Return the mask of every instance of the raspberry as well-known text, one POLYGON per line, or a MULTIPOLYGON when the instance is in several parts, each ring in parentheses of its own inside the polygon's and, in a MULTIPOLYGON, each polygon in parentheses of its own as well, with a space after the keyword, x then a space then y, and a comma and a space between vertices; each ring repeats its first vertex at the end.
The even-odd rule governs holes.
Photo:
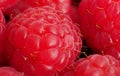
POLYGON ((59 72, 58 71, 56 76, 120 76, 119 69, 120 71, 120 62, 116 59, 113 57, 109 55, 103 55, 93 54, 95 55, 91 55, 86 58, 82 58, 75 62, 69 66, 68 66, 63 70, 59 72))
POLYGON ((120 0, 102 0, 104 1, 98 0, 82 0, 82 2, 81 2, 79 7, 80 23, 80 28, 83 35, 87 42, 87 43, 92 50, 96 53, 100 53, 112 55, 113 56, 120 60, 120 44, 119 46, 120 40, 120 34, 119 36, 120 30, 120 26, 119 22, 120 14, 119 10, 120 4, 119 5, 120 1, 120 0))
POLYGON ((0 67, 0 76, 23 76, 23 74, 17 71, 13 68, 9 67, 0 67))
POLYGON ((74 76, 120 76, 119 69, 120 71, 120 64, 118 60, 113 57, 109 55, 103 55, 93 54, 95 55, 91 55, 86 58, 83 58, 76 62, 75 69, 76 67, 76 75, 74 76))
POLYGON ((47 6, 40 8, 38 7, 34 8, 30 8, 25 11, 17 16, 12 20, 8 23, 6 32, 7 37, 6 52, 6 56, 12 66, 15 67, 20 70, 26 72, 26 74, 33 73, 33 76, 41 76, 39 75, 46 76, 50 76, 50 74, 45 72, 47 72, 47 71, 51 73, 51 71, 53 72, 54 70, 57 71, 61 70, 68 65, 69 65, 76 59, 79 54, 79 50, 81 49, 81 41, 78 28, 73 24, 71 19, 65 14, 60 11, 48 6, 47 6), (30 69, 24 68, 26 67, 32 68, 30 69), (22 62, 19 64, 18 66, 18 62, 22 62), (40 68, 42 67, 43 69, 40 68))

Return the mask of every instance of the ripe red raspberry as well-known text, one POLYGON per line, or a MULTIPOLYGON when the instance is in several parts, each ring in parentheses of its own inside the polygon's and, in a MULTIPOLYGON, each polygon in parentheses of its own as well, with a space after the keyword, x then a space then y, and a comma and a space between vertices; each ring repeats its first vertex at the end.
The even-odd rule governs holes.
POLYGON ((5 45, 4 47, 5 39, 5 28, 6 30, 5 25, 5 21, 2 11, 0 9, 0 66, 3 65, 4 65, 4 60, 5 62, 4 57, 4 49, 5 45))
POLYGON ((0 67, 0 76, 23 76, 23 74, 17 71, 13 68, 9 67, 0 67))
POLYGON ((120 76, 119 69, 120 71, 120 62, 116 59, 113 57, 109 55, 103 55, 93 54, 95 55, 91 55, 86 58, 82 58, 75 62, 71 65, 67 67, 63 70, 59 72, 58 72, 56 76, 120 76))
MULTIPOLYGON (((46 7, 38 8, 30 8, 20 14, 11 21, 9 22, 7 26, 8 26, 6 32, 7 30, 7 40, 6 49, 8 60, 10 60, 11 65, 15 67, 19 67, 15 69, 26 70, 24 69, 31 70, 23 67, 27 67, 23 65, 27 64, 30 64, 27 66, 35 70, 41 69, 38 71, 37 72, 37 76, 41 76, 39 75, 46 76, 50 76, 50 74, 46 72, 42 72, 41 66, 46 70, 48 71, 52 69, 53 70, 61 70, 65 67, 70 64, 75 60, 79 53, 78 53, 81 48, 81 41, 79 33, 80 33, 76 26, 73 24, 71 19, 65 14, 58 10, 55 10, 55 9, 48 6, 44 6, 46 7), (21 64, 19 64, 17 63, 21 61, 21 64), (22 62, 23 64, 21 66, 22 62)), ((28 70, 27 73, 30 73, 28 70)))
POLYGON ((120 0, 102 0, 104 1, 98 0, 82 0, 82 2, 81 2, 79 7, 80 23, 80 28, 82 33, 86 40, 88 45, 94 50, 94 52, 104 53, 105 54, 109 54, 115 57, 120 60, 120 34, 119 36, 120 32, 120 13, 119 9, 120 5, 120 0))
POLYGON ((109 55, 104 55, 104 56, 96 54, 95 55, 91 55, 86 58, 82 59, 81 59, 78 61, 77 61, 75 66, 76 70, 76 75, 74 76, 120 76, 120 72, 119 74, 120 68, 120 64, 118 60, 113 57, 109 55))

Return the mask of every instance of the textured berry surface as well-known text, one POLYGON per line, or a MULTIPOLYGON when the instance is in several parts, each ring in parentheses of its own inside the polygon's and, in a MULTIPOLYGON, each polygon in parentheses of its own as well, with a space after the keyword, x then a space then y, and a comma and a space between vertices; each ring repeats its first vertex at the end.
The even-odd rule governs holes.
POLYGON ((3 13, 0 9, 0 22, 1 24, 5 24, 5 20, 3 14, 3 13))
POLYGON ((75 68, 75 63, 71 64, 71 65, 66 67, 66 68, 61 71, 58 71, 56 74, 56 76, 75 76, 76 69, 75 68))
POLYGON ((20 1, 18 0, 0 0, 0 8, 4 11, 9 8, 13 6, 13 5, 17 3, 17 1, 20 1))
POLYGON ((3 52, 4 54, 4 49, 5 37, 5 28, 6 30, 5 25, 5 21, 2 11, 0 9, 0 66, 4 64, 4 56, 3 52))
POLYGON ((15 70, 14 68, 10 67, 0 67, 0 76, 23 76, 23 74, 15 70))
POLYGON ((120 64, 118 60, 113 57, 109 55, 103 55, 105 56, 95 54, 93 55, 91 55, 86 58, 82 59, 81 59, 77 62, 76 63, 75 67, 76 67, 75 71, 76 69, 76 75, 74 76, 120 76, 120 72, 119 74, 120 68, 120 64))
POLYGON ((24 0, 20 0, 16 2, 13 6, 9 8, 4 10, 4 14, 7 18, 8 16, 8 22, 10 20, 18 14, 21 13, 26 9, 30 7, 31 7, 31 6, 27 4, 24 0))
POLYGON ((30 4, 30 5, 35 7, 38 6, 42 6, 49 5, 57 8, 58 9, 62 10, 63 12, 68 14, 74 22, 78 22, 78 13, 77 9, 78 11, 78 6, 79 0, 74 1, 76 0, 33 0, 35 1, 31 0, 25 0, 26 2, 26 3, 30 4))
POLYGON ((82 33, 86 40, 88 45, 95 51, 93 52, 97 52, 105 54, 109 54, 117 58, 118 59, 120 59, 120 34, 119 36, 120 32, 120 10, 119 12, 120 6, 120 0, 102 0, 104 1, 98 0, 83 0, 80 4, 79 8, 80 22, 80 28, 82 33))
POLYGON ((95 55, 91 55, 86 58, 82 58, 75 62, 69 66, 68 66, 63 70, 59 72, 58 71, 56 76, 120 76, 119 72, 120 68, 120 62, 116 59, 113 57, 109 55, 103 55, 93 54, 95 55))
POLYGON ((9 16, 9 14, 11 18, 16 16, 18 14, 22 12, 26 9, 32 7, 38 7, 47 6, 45 5, 49 6, 53 6, 53 8, 56 8, 63 11, 63 12, 68 14, 74 22, 78 22, 78 4, 79 2, 78 1, 68 0, 20 0, 20 1, 16 3, 18 4, 16 4, 12 7, 8 9, 5 11, 5 15, 9 16))
POLYGON ((12 66, 17 68, 18 69, 23 71, 23 69, 26 73, 30 73, 30 71, 33 71, 34 74, 38 74, 32 76, 39 76, 41 75, 46 76, 50 76, 50 74, 48 73, 44 73, 44 70, 48 70, 46 71, 53 70, 51 71, 56 70, 58 71, 62 69, 73 62, 77 57, 79 55, 79 51, 81 48, 81 41, 78 28, 73 24, 71 19, 65 14, 58 10, 56 10, 50 7, 46 6, 47 7, 37 8, 30 8, 25 11, 17 16, 11 21, 8 23, 7 32, 7 39, 6 50, 7 58, 10 62, 12 66), (32 68, 30 69, 24 68, 26 67, 32 68), (20 64, 17 62, 21 62, 20 64), (36 72, 38 73, 34 73, 34 71, 36 72), (43 67, 43 69, 40 68, 43 67))

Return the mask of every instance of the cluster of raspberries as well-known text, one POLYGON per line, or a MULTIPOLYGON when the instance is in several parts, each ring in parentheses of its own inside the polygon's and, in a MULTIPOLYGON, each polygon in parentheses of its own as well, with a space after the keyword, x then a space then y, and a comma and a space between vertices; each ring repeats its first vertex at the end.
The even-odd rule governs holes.
POLYGON ((120 76, 120 0, 0 0, 0 76, 120 76))

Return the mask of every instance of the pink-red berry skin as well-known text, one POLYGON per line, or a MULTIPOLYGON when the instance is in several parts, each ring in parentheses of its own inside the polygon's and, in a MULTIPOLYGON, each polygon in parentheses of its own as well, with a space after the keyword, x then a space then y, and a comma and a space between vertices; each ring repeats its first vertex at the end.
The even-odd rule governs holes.
POLYGON ((69 66, 65 67, 63 70, 56 73, 55 76, 120 76, 119 72, 120 68, 120 62, 116 59, 113 57, 109 55, 103 55, 93 54, 95 55, 91 55, 86 58, 82 58, 76 61, 69 66))
MULTIPOLYGON (((4 14, 5 16, 10 18, 10 20, 14 18, 14 17, 20 13, 21 13, 26 9, 32 7, 30 5, 23 0, 20 0, 18 1, 11 7, 5 10, 4 9, 4 14)), ((8 21, 9 21, 9 20, 8 19, 8 21)))
POLYGON ((56 72, 56 71, 53 67, 39 63, 37 62, 39 61, 30 61, 32 62, 26 61, 26 57, 24 56, 23 55, 23 54, 19 52, 15 52, 12 58, 13 58, 10 62, 11 65, 9 65, 15 68, 19 71, 24 73, 24 76, 41 76, 39 75, 46 76, 55 76, 56 72), (19 62, 21 63, 18 63, 19 62))
POLYGON ((94 52, 105 54, 109 54, 117 58, 118 59, 120 59, 120 50, 119 46, 120 48, 119 42, 120 44, 120 34, 119 36, 120 30, 120 23, 119 25, 120 19, 119 21, 120 15, 120 10, 119 12, 120 6, 120 0, 102 0, 104 1, 98 0, 82 0, 79 6, 79 10, 80 20, 79 19, 80 24, 80 28, 83 35, 86 40, 88 45, 94 50, 94 52))
POLYGON ((75 71, 76 71, 75 67, 74 63, 75 65, 75 62, 69 66, 65 67, 62 71, 58 71, 55 76, 75 76, 75 71))
POLYGON ((15 68, 9 67, 0 67, 0 76, 23 76, 25 75, 21 73, 14 69, 15 68))
MULTIPOLYGON (((61 70, 72 63, 77 57, 81 48, 81 41, 79 33, 80 33, 76 26, 73 24, 71 19, 65 14, 58 10, 55 10, 55 9, 48 6, 40 8, 30 8, 25 11, 17 16, 11 21, 8 23, 6 33, 7 37, 6 52, 7 58, 12 66, 17 68, 18 69, 26 71, 24 67, 28 67, 27 66, 21 65, 17 65, 18 61, 21 60, 21 62, 31 65, 29 67, 33 69, 31 70, 36 69, 32 72, 38 76, 43 73, 45 73, 42 75, 47 76, 51 76, 47 73, 41 72, 37 71, 37 74, 35 70, 39 69, 42 71, 42 69, 38 66, 42 66, 46 70, 57 70, 57 71, 61 70), (19 59, 17 60, 16 58, 18 57, 19 59), (45 74, 47 74, 47 75, 43 75, 45 74)), ((28 70, 27 74, 29 72, 28 70)))
POLYGON ((116 59, 113 57, 109 55, 103 55, 93 54, 95 55, 91 55, 86 58, 82 58, 76 61, 72 64, 71 65, 66 67, 66 68, 61 71, 56 73, 56 76, 120 76, 119 69, 120 71, 120 62, 116 59))
POLYGON ((5 32, 6 26, 5 25, 5 21, 2 11, 0 9, 0 66, 4 65, 5 60, 4 59, 4 55, 5 41, 5 32))
POLYGON ((75 67, 76 69, 75 68, 76 72, 76 75, 74 76, 120 76, 119 69, 120 71, 120 62, 116 59, 113 57, 109 55, 102 55, 94 54, 96 55, 91 55, 86 58, 78 60, 76 63, 75 67))
POLYGON ((3 11, 4 11, 9 8, 11 7, 19 1, 20 0, 1 0, 0 3, 0 7, 2 10, 3 11))
POLYGON ((25 0, 25 2, 34 7, 39 7, 43 6, 48 5, 52 6, 62 11, 70 16, 72 20, 76 23, 78 23, 79 19, 78 18, 78 7, 79 1, 71 0, 33 0, 35 1, 31 0, 25 0), (78 5, 77 3, 78 1, 78 5))
POLYGON ((79 19, 78 21, 78 8, 77 3, 75 6, 75 1, 71 0, 18 0, 20 1, 16 1, 18 2, 13 6, 10 8, 6 10, 5 10, 4 14, 5 12, 5 16, 10 16, 10 20, 11 19, 17 15, 17 14, 21 13, 26 9, 32 7, 38 7, 49 6, 53 6, 53 8, 56 8, 62 11, 70 16, 74 23, 78 23, 79 19))

